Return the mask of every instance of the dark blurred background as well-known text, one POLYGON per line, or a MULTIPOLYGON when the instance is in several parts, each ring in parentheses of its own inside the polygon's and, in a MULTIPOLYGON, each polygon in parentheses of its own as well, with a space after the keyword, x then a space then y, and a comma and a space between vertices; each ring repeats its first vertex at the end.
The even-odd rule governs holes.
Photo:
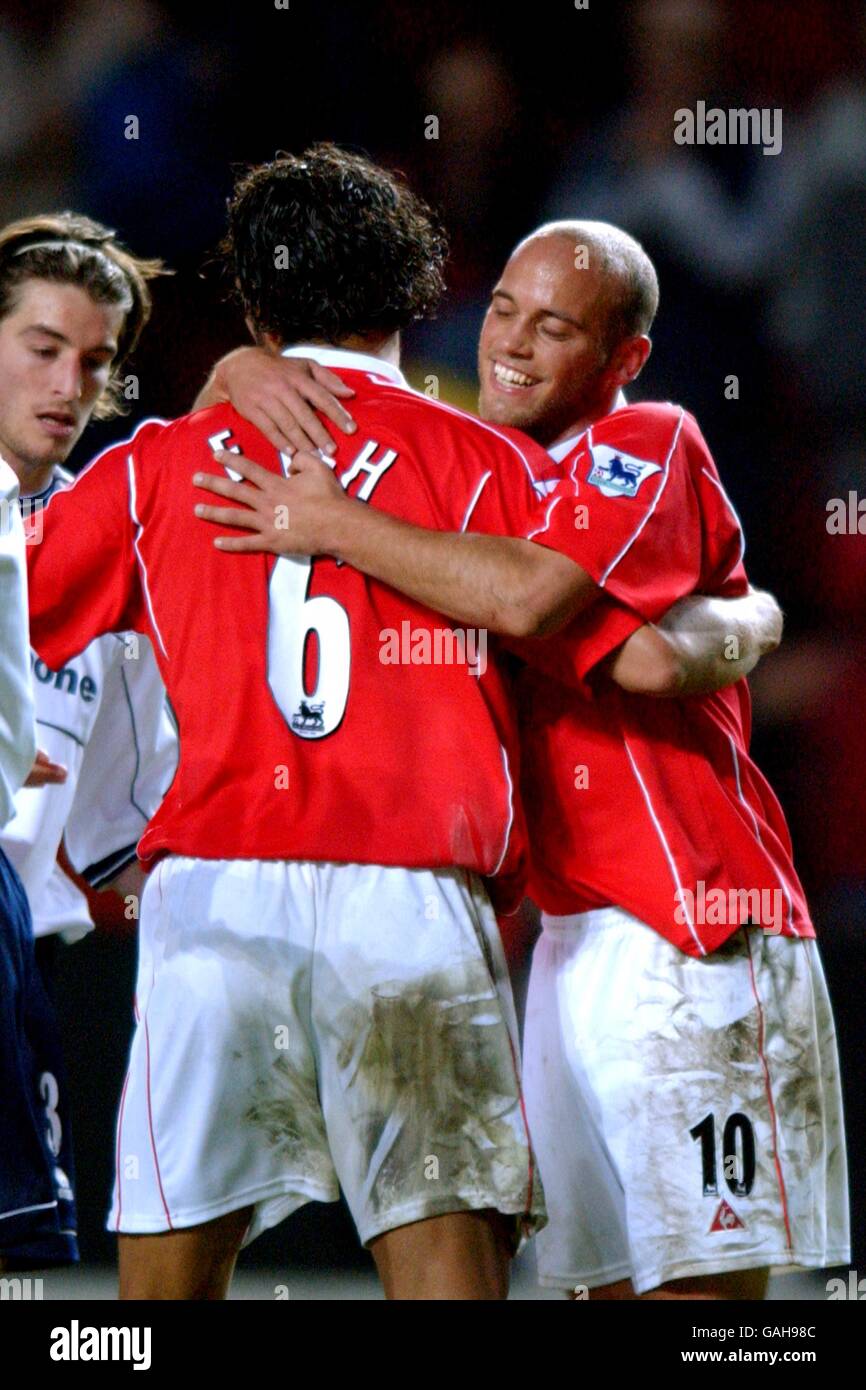
MULTIPOLYGON (((856 1264, 865 1259, 863 1054, 866 1040, 862 1002, 866 960, 866 661, 866 539, 827 532, 827 502, 866 492, 863 395, 866 348, 866 9, 840 0, 591 0, 585 10, 566 0, 515 6, 403 0, 289 0, 183 6, 151 0, 5 0, 0 9, 0 223, 30 212, 73 208, 109 223, 138 253, 163 256, 177 274, 157 285, 155 316, 132 366, 141 391, 127 420, 89 430, 73 461, 79 465, 145 415, 177 415, 188 409, 216 356, 245 339, 243 324, 202 267, 219 238, 234 168, 325 138, 357 147, 402 170, 443 215, 453 238, 448 297, 438 319, 408 337, 408 374, 417 386, 433 371, 445 398, 472 407, 476 337, 489 289, 515 240, 549 216, 588 216, 618 223, 640 239, 657 263, 662 290, 652 358, 630 398, 673 398, 696 413, 744 522, 752 582, 773 589, 788 614, 785 646, 754 677, 756 757, 781 796, 819 930, 840 1032, 849 1131, 856 1264), (673 141, 674 111, 702 100, 709 106, 782 108, 782 151, 773 157, 754 146, 680 146, 673 141), (126 139, 130 115, 138 118, 138 139, 126 139)), ((129 1033, 134 941, 111 904, 100 901, 98 935, 62 953, 59 992, 75 1098, 83 1254, 87 1261, 111 1260, 114 1242, 101 1230, 110 1184, 113 1115, 129 1033)), ((364 1261, 345 1216, 316 1206, 261 1239, 243 1258, 273 1265, 364 1261)))

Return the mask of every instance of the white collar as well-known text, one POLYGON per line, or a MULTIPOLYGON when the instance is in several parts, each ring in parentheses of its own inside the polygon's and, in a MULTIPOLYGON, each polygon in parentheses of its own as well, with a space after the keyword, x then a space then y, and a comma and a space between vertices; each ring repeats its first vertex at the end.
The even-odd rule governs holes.
POLYGON ((336 369, 341 368, 359 370, 374 374, 406 389, 410 389, 408 383, 398 367, 378 357, 344 349, 316 344, 301 344, 284 349, 280 355, 287 357, 306 357, 315 359, 320 365, 336 369))
POLYGON ((50 482, 37 493, 21 493, 21 501, 31 504, 38 502, 47 503, 56 491, 68 488, 74 481, 74 475, 59 465, 55 465, 50 482))
MULTIPOLYGON (((555 445, 548 450, 549 455, 557 462, 562 462, 573 450, 586 432, 584 430, 566 440, 555 445)), ((623 391, 619 390, 608 415, 627 406, 628 402, 623 391)))

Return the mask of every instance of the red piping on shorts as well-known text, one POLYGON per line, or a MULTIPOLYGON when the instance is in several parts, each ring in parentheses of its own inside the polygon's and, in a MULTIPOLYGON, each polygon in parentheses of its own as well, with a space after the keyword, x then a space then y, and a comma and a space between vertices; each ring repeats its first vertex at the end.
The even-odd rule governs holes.
POLYGON ((119 1110, 116 1144, 117 1203, 117 1212, 114 1230, 119 1231, 122 1212, 122 1181, 120 1161, 122 1127, 126 1095, 131 1071, 127 1070, 122 1091, 119 1110))
POLYGON ((151 1098, 149 1032, 145 1013, 143 1021, 144 1025, 146 1048, 146 1069, 148 1124, 156 1176, 160 1194, 169 1230, 174 1229, 171 1220, 162 1185, 160 1172, 156 1149, 152 1117, 151 1098))
POLYGON ((757 988, 750 942, 747 933, 745 937, 748 953, 751 981, 758 1012, 758 1049, 765 1077, 765 1087, 771 1120, 774 1164, 780 1193, 788 1250, 793 1253, 793 1243, 790 1229, 786 1189, 778 1152, 777 1137, 777 1119, 772 1094, 768 1064, 764 1050, 764 1020, 763 1011, 757 988))
POLYGON ((515 1076, 517 1082, 520 1108, 528 1144, 528 1156, 527 1193, 526 1206, 524 1215, 527 1220, 531 1215, 534 1190, 534 1174, 533 1149, 524 1100, 522 1081, 510 1033, 506 1024, 506 1028, 515 1076))

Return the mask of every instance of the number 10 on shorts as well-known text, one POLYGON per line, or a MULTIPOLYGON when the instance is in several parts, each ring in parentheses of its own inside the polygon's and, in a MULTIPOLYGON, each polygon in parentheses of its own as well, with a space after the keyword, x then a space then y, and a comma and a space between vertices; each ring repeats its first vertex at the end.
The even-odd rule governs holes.
MULTIPOLYGON (((745 1114, 735 1111, 725 1122, 721 1137, 722 1171, 730 1193, 735 1196, 746 1196, 751 1192, 754 1182, 756 1164, 754 1130, 751 1122, 745 1114)), ((716 1119, 712 1112, 689 1130, 691 1137, 701 1145, 703 1188, 704 1195, 717 1195, 719 1191, 717 1157, 718 1153, 716 1119)))

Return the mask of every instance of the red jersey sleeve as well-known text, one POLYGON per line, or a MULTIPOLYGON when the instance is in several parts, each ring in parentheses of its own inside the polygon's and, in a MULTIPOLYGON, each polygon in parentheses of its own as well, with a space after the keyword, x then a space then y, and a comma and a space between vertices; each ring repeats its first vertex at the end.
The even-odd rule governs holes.
POLYGON ((507 645, 528 663, 563 683, 578 686, 586 694, 591 693, 590 677, 599 664, 619 647, 637 630, 645 624, 645 619, 635 611, 603 595, 567 627, 549 638, 521 640, 507 645))
POLYGON ((678 599, 697 590, 701 578, 703 521, 695 475, 709 455, 695 423, 679 406, 648 404, 624 408, 590 427, 565 465, 567 477, 549 498, 544 519, 531 539, 558 550, 579 563, 605 592, 650 621, 655 621, 678 599))
POLYGON ((71 488, 56 495, 45 510, 41 542, 28 547, 28 575, 31 644, 50 668, 57 669, 102 633, 131 629, 145 630, 143 601, 135 553, 135 496, 129 480, 134 474, 134 460, 148 431, 163 428, 148 421, 131 440, 105 451, 82 473, 71 488))

